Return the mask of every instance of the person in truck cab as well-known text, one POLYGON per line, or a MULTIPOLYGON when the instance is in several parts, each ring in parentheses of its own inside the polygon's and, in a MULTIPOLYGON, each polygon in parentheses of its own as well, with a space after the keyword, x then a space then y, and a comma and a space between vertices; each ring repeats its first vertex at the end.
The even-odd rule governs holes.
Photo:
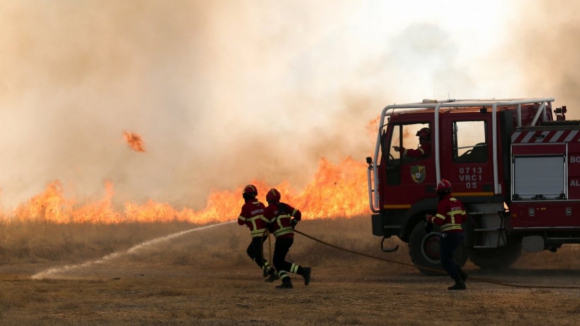
POLYGON ((436 190, 439 197, 439 202, 437 208, 437 212, 435 216, 428 214, 426 216, 427 223, 431 223, 439 225, 441 234, 440 245, 440 257, 442 266, 448 274, 456 283, 452 286, 448 287, 448 290, 466 290, 465 281, 468 275, 457 266, 453 260, 453 254, 455 250, 460 244, 463 238, 463 233, 462 224, 466 219, 466 214, 464 206, 462 202, 453 197, 451 193, 451 184, 448 180, 442 179, 438 184, 436 190))
POLYGON ((417 159, 425 158, 431 155, 431 132, 429 128, 422 128, 416 134, 419 138, 419 147, 416 149, 407 149, 403 147, 393 146, 393 149, 398 152, 401 152, 403 157, 407 157, 417 159))

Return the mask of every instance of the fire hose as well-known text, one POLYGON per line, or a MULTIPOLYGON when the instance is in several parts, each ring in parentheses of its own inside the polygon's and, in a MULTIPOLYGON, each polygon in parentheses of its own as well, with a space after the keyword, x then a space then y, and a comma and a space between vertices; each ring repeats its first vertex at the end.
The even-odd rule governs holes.
MULTIPOLYGON (((348 252, 357 255, 378 260, 385 261, 389 263, 407 266, 424 270, 427 270, 443 274, 447 274, 443 270, 432 268, 419 266, 412 264, 374 256, 352 250, 335 245, 324 241, 309 235, 295 229, 294 232, 320 243, 342 251, 348 252)), ((523 285, 503 282, 490 279, 486 278, 475 277, 469 276, 469 281, 478 281, 478 282, 494 284, 502 286, 517 288, 527 288, 550 289, 580 289, 580 286, 559 286, 537 285, 523 285)))

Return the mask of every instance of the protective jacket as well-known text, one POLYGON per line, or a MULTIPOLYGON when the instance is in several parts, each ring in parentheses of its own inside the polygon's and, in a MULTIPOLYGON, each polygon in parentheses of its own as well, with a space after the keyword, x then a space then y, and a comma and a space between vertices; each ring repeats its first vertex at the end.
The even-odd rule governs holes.
POLYGON ((258 237, 262 237, 266 230, 268 225, 268 221, 264 218, 264 214, 265 208, 264 204, 259 201, 255 199, 250 200, 246 200, 245 204, 242 207, 241 212, 238 218, 238 225, 246 225, 250 230, 253 238, 258 237))
POLYGON ((416 149, 407 149, 403 148, 403 156, 404 156, 417 159, 424 158, 430 156, 431 152, 431 144, 428 142, 426 142, 422 144, 416 149))
POLYGON ((272 203, 265 209, 264 216, 268 222, 270 231, 277 238, 293 238, 294 236, 293 227, 297 222, 301 220, 301 212, 288 204, 279 202, 277 203, 272 203))
POLYGON ((440 231, 444 233, 463 232, 461 224, 466 220, 466 214, 464 206, 461 202, 448 193, 438 202, 437 213, 435 216, 431 216, 429 222, 440 225, 440 231))

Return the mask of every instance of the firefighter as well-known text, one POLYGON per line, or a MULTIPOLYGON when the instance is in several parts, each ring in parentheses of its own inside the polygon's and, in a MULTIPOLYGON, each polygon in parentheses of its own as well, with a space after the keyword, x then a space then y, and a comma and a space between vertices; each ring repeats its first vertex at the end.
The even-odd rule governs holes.
POLYGON ((273 267, 263 256, 263 242, 268 238, 267 227, 267 221, 264 217, 265 205, 255 198, 258 194, 256 186, 250 184, 245 187, 243 191, 243 197, 245 201, 238 219, 238 225, 246 225, 251 231, 252 240, 247 249, 247 254, 263 271, 263 277, 269 276, 273 280, 278 279, 277 273, 273 267))
POLYGON ((464 206, 460 201, 453 197, 451 191, 452 189, 451 184, 448 180, 442 179, 438 184, 436 190, 439 197, 439 202, 437 208, 437 212, 435 216, 427 214, 426 219, 427 223, 439 224, 441 233, 440 246, 440 254, 441 264, 450 277, 455 281, 455 284, 449 287, 448 290, 466 290, 465 282, 467 275, 453 260, 453 254, 455 250, 460 244, 463 238, 463 233, 462 224, 466 219, 466 214, 464 206))
POLYGON ((419 138, 419 147, 416 149, 405 149, 404 147, 394 146, 393 147, 394 150, 402 153, 402 156, 416 159, 427 158, 431 153, 431 132, 429 128, 422 128, 416 134, 419 138))
POLYGON ((305 267, 292 263, 286 261, 286 256, 293 243, 294 234, 293 230, 296 225, 301 219, 301 212, 290 205, 280 202, 281 196, 278 190, 272 188, 267 194, 266 198, 268 203, 268 207, 266 207, 264 214, 269 223, 269 228, 276 238, 273 261, 275 269, 277 270, 279 276, 282 281, 281 285, 275 287, 279 289, 290 289, 294 287, 288 274, 290 272, 303 276, 304 283, 307 287, 310 283, 311 267, 305 267))

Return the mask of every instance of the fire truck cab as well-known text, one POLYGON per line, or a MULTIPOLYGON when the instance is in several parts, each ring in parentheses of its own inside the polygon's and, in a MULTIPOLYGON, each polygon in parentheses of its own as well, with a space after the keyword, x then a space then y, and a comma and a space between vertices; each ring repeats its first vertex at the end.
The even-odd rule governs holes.
POLYGON ((367 158, 369 203, 372 213, 372 235, 382 237, 381 249, 387 253, 398 248, 384 248, 385 239, 395 236, 408 244, 411 260, 424 274, 433 275, 432 268, 441 268, 439 260, 439 234, 437 226, 429 233, 425 231, 424 215, 435 213, 438 201, 435 190, 438 181, 444 178, 450 181, 453 187, 453 195, 464 203, 467 209, 468 219, 463 225, 465 237, 463 245, 455 253, 456 263, 461 266, 469 259, 481 269, 506 269, 518 259, 522 251, 535 252, 546 250, 555 251, 564 244, 580 242, 580 121, 565 121, 566 106, 552 109, 553 98, 530 98, 526 99, 482 100, 427 100, 417 103, 386 106, 381 113, 374 156, 367 158), (431 132, 430 150, 427 155, 411 158, 393 147, 412 149, 418 146, 417 131, 428 127, 431 132))

